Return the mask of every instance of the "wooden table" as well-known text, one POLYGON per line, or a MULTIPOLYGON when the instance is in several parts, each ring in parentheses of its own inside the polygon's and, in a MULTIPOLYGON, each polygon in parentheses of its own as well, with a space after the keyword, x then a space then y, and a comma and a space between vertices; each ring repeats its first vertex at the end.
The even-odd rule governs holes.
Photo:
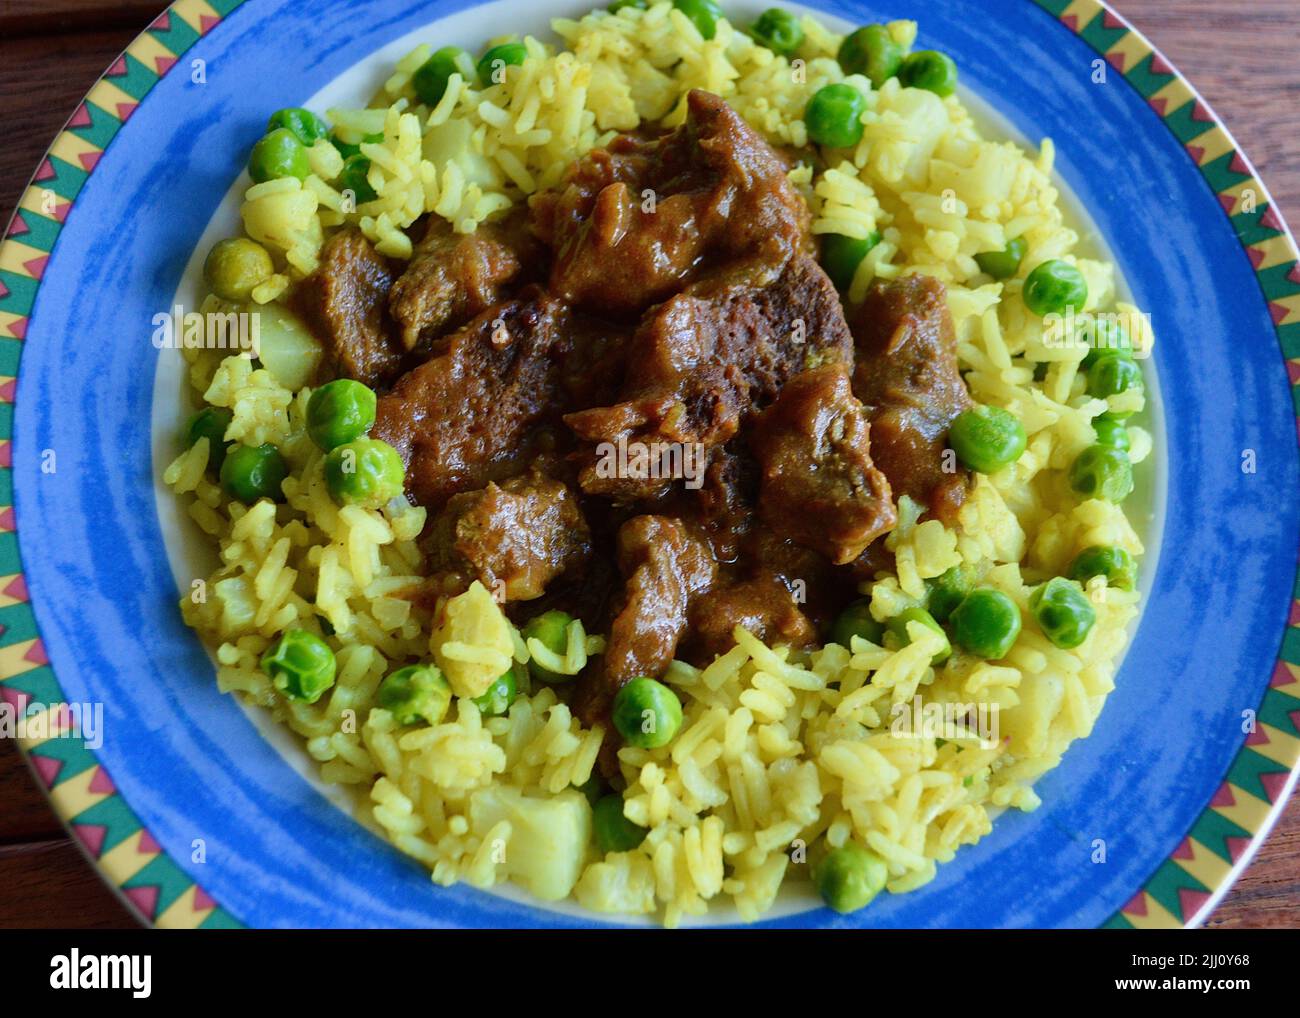
MULTIPOLYGON (((1300 226, 1300 72, 1296 68, 1300 13, 1293 0, 1254 0, 1247 9, 1232 0, 1117 0, 1119 9, 1182 69, 1227 122, 1254 161, 1283 210, 1300 226)), ((139 0, 0 0, 0 108, 4 115, 6 145, 0 146, 0 223, 5 223, 46 147, 92 83, 165 4, 139 0)), ((134 925, 134 921, 87 864, 45 802, 12 743, 0 739, 0 927, 111 928, 134 925)), ((1208 922, 1211 927, 1292 927, 1300 925, 1300 800, 1297 796, 1249 870, 1208 922)))

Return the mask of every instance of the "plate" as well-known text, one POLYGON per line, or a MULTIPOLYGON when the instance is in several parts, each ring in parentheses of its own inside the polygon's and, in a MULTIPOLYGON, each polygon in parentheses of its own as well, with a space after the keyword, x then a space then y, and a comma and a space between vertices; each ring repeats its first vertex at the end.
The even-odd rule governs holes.
MULTIPOLYGON (((547 20, 532 4, 331 0, 179 0, 140 36, 87 95, 36 171, 0 250, 0 440, 0 520, 0 697, 17 708, 99 704, 104 724, 93 739, 30 731, 19 742, 54 806, 104 876, 144 921, 162 926, 591 926, 597 919, 463 887, 444 889, 329 801, 230 698, 217 693, 211 660, 174 610, 179 593, 164 535, 175 513, 156 493, 155 381, 161 357, 150 341, 152 316, 167 309, 269 111, 351 83, 360 97, 415 40, 448 38, 475 45, 501 29, 538 30, 547 20)), ((820 908, 789 911, 759 925, 924 927, 1167 926, 1199 924, 1249 860, 1295 783, 1300 743, 1300 605, 1295 600, 1299 462, 1295 381, 1300 378, 1300 273, 1294 241, 1250 164, 1195 90, 1137 33, 1096 0, 948 0, 941 16, 920 0, 810 3, 808 7, 851 24, 910 16, 921 22, 921 45, 955 57, 968 95, 999 113, 1021 137, 1056 140, 1059 176, 1090 215, 1140 306, 1153 310, 1164 439, 1153 499, 1161 549, 1137 635, 1096 729, 1036 786, 1045 803, 1036 813, 1003 815, 983 842, 959 852, 928 886, 845 918, 820 908)), ((590 5, 556 0, 545 15, 580 13, 590 5)), ((727 3, 740 16, 766 3, 727 3)))

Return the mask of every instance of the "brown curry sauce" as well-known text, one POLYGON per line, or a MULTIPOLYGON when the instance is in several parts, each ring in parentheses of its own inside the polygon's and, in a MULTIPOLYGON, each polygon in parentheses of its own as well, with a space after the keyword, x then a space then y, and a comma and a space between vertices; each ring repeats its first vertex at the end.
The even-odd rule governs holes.
POLYGON ((905 493, 946 521, 953 522, 971 481, 943 457, 948 426, 971 400, 957 369, 955 341, 942 284, 921 276, 876 285, 850 316, 816 259, 807 206, 788 181, 786 162, 716 95, 694 91, 685 123, 673 132, 626 135, 578 160, 561 186, 532 196, 527 208, 463 237, 433 217, 405 268, 386 261, 353 229, 334 235, 298 301, 328 351, 331 372, 364 381, 381 393, 373 436, 393 444, 407 465, 407 493, 431 513, 422 540, 431 581, 420 597, 445 598, 477 579, 501 594, 515 622, 561 607, 609 639, 576 684, 572 706, 587 723, 604 719, 617 688, 638 675, 659 676, 676 655, 703 664, 728 648, 736 624, 770 643, 814 645, 863 581, 890 564, 880 537, 895 526, 895 499, 905 493), (679 472, 637 469, 666 455, 679 472))

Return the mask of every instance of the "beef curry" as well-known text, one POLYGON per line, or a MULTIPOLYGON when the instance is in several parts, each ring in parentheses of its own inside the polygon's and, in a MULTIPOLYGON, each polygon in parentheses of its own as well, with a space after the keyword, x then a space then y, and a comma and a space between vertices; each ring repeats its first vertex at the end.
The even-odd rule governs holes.
POLYGON ((957 368, 954 334, 941 283, 918 275, 874 286, 862 304, 848 309, 818 262, 807 206, 788 179, 789 164, 716 95, 694 91, 685 122, 675 131, 622 136, 578 161, 564 182, 502 220, 461 236, 432 216, 405 270, 381 256, 356 229, 335 233, 297 300, 329 352, 331 373, 363 381, 380 392, 373 436, 392 445, 405 461, 407 496, 430 510, 423 543, 430 599, 458 593, 477 579, 497 595, 516 624, 559 607, 608 637, 606 650, 580 676, 572 705, 588 724, 606 717, 615 691, 636 676, 659 676, 675 657, 703 664, 730 647, 737 624, 769 643, 803 646, 821 642, 832 619, 889 560, 880 538, 895 526, 895 502, 903 494, 952 523, 971 482, 944 452, 948 426, 972 402, 957 368))

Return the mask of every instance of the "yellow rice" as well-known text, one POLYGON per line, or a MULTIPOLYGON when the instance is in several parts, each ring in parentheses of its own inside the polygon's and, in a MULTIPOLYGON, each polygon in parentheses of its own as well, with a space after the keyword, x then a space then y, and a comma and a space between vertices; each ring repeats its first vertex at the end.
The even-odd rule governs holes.
MULTIPOLYGON (((181 603, 184 616, 216 649, 220 688, 247 696, 301 735, 324 780, 357 787, 392 844, 428 866, 435 881, 488 887, 510 878, 544 898, 571 896, 594 913, 652 915, 670 926, 729 901, 747 921, 770 909, 784 880, 807 876, 809 846, 857 841, 886 860, 891 893, 919 888, 961 847, 988 834, 996 810, 1037 806, 1032 784, 1096 723, 1138 608, 1138 594, 1088 583, 1099 622, 1079 649, 1056 649, 1028 620, 1012 652, 995 664, 957 653, 939 670, 930 666, 937 638, 916 627, 912 644, 893 652, 858 639, 797 656, 736 629, 736 647, 702 670, 677 661, 666 676, 685 703, 683 729, 667 748, 620 750, 626 817, 651 831, 640 848, 599 857, 589 840, 589 811, 577 787, 590 778, 605 731, 584 728, 550 687, 526 688, 505 717, 486 718, 461 698, 440 725, 404 730, 373 699, 388 670, 431 655, 463 685, 531 652, 487 596, 465 595, 463 629, 450 633, 400 592, 418 582, 423 508, 339 509, 326 492, 321 455, 303 431, 308 390, 290 391, 245 358, 187 349, 194 391, 235 414, 226 440, 276 444, 290 465, 285 505, 232 503, 205 471, 209 443, 200 439, 164 475, 220 552, 222 566, 181 603), (326 620, 340 668, 333 690, 315 706, 284 700, 257 665, 261 654, 281 631, 326 620), (891 712, 916 698, 997 709, 1002 737, 994 746, 893 733, 891 712)), ((1064 471, 1093 437, 1090 421, 1109 406, 1085 394, 1079 351, 1052 347, 1018 299, 1025 274, 998 284, 981 275, 972 256, 1026 238, 1025 270, 1050 257, 1073 261, 1088 279, 1091 310, 1136 311, 1115 301, 1114 266, 1080 256, 1053 182, 1050 141, 1035 156, 981 134, 961 101, 887 83, 877 92, 856 78, 869 103, 862 143, 818 176, 803 165, 791 174, 812 205, 814 232, 883 236, 852 281, 851 296, 859 299, 873 279, 922 272, 947 282, 963 368, 974 399, 1013 411, 1030 436, 1020 462, 979 481, 954 530, 902 503, 899 527, 887 539, 898 570, 862 588, 881 622, 922 601, 926 581, 961 563, 1026 609, 1031 586, 1063 571, 1083 547, 1110 543, 1140 556, 1143 544, 1118 505, 1075 497, 1064 471)), ((805 145, 802 109, 816 88, 844 77, 833 57, 841 39, 810 18, 797 68, 724 22, 709 42, 669 3, 553 23, 563 49, 526 39, 532 59, 486 90, 456 77, 434 109, 418 103, 409 76, 430 53, 424 45, 402 61, 367 109, 330 111, 344 141, 382 131, 383 141, 362 144, 377 199, 352 209, 335 184, 342 162, 314 148, 307 182, 279 180, 249 188, 242 211, 246 232, 275 252, 280 273, 255 298, 272 302, 313 267, 324 236, 351 222, 394 258, 411 254, 404 229, 429 212, 465 231, 560 179, 572 159, 647 120, 681 121, 685 91, 698 86, 719 93, 775 144, 805 145)), ((573 672, 604 644, 578 632, 566 659, 573 672)), ((1150 454, 1150 435, 1130 427, 1135 462, 1150 454)), ((1141 409, 1139 396, 1111 397, 1109 409, 1141 409)), ((900 21, 889 30, 909 46, 917 27, 900 21)))

